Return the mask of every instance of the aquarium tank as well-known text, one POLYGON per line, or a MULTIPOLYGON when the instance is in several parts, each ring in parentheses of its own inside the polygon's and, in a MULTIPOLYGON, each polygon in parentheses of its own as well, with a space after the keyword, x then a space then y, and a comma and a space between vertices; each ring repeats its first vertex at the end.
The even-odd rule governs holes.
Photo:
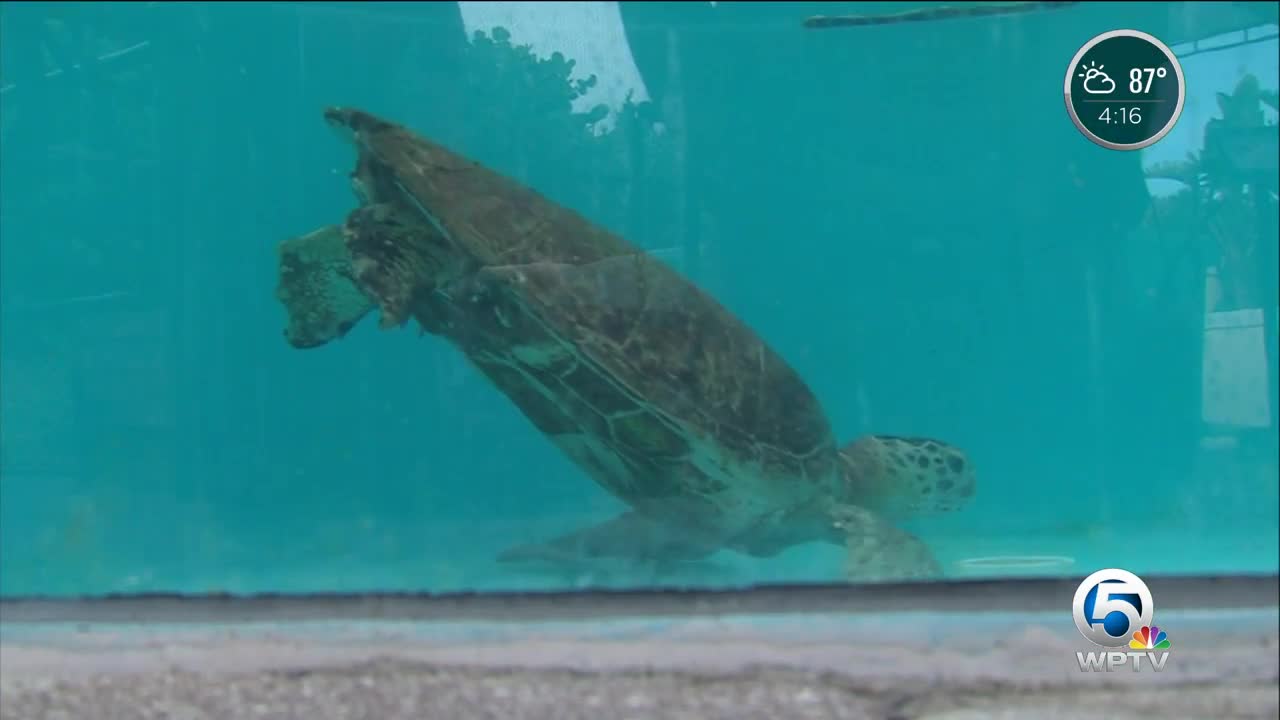
POLYGON ((7 599, 157 594, 504 593, 1081 577, 1114 566, 1142 575, 1271 575, 1277 572, 1277 16, 1275 3, 318 3, 4 3, 0 7, 0 593, 7 599))
POLYGON ((1280 714, 1280 522, 1278 202, 1280 23, 1276 2, 435 2, 0 2, 0 718, 646 718, 966 718, 1240 720, 1280 714))

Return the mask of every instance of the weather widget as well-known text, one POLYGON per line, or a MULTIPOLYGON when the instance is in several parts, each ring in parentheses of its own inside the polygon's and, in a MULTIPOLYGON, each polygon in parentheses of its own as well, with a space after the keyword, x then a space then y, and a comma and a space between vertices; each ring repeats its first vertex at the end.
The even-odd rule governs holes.
POLYGON ((1182 111, 1185 98, 1185 79, 1178 59, 1164 43, 1147 33, 1125 29, 1103 33, 1091 39, 1076 53, 1067 70, 1064 85, 1066 105, 1072 121, 1085 136, 1098 145, 1115 150, 1136 150, 1150 146, 1165 136, 1173 127, 1182 111))

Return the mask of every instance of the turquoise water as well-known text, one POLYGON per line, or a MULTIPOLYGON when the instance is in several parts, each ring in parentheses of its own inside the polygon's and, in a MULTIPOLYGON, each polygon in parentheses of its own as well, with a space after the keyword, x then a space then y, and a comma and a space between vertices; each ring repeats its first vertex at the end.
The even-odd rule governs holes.
POLYGON ((1280 83, 1274 3, 1110 3, 1014 16, 817 30, 801 26, 814 13, 905 11, 928 3, 748 3, 402 4, 362 3, 154 4, 0 3, 0 592, 8 595, 180 591, 459 590, 670 584, 722 586, 842 579, 843 549, 809 542, 763 559, 728 550, 660 571, 598 560, 534 567, 497 564, 497 553, 608 520, 626 507, 564 456, 452 346, 413 327, 384 332, 368 317, 340 341, 303 351, 283 341, 286 313, 276 296, 278 243, 342 219, 356 205, 348 179, 356 154, 322 120, 326 106, 355 106, 402 125, 532 187, 663 259, 734 312, 790 363, 820 401, 840 444, 866 433, 936 437, 965 450, 977 471, 977 493, 959 512, 900 520, 930 546, 947 576, 1080 575, 1115 565, 1140 573, 1277 572, 1277 311, 1275 111, 1266 105, 1280 83), (1075 52, 1097 33, 1137 28, 1164 40, 1181 58, 1188 98, 1174 131, 1145 151, 1111 151, 1088 141, 1069 119, 1062 80, 1075 52), (1201 150, 1214 118, 1256 140, 1213 170, 1200 196, 1143 171, 1201 150), (1263 93, 1236 92, 1246 74, 1263 93))

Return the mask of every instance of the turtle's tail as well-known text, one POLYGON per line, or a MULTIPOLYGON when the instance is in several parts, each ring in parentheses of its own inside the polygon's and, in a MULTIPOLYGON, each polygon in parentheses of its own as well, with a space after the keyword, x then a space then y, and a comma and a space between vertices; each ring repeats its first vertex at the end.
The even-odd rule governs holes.
POLYGON ((359 283, 376 301, 381 310, 381 328, 401 327, 413 314, 414 306, 420 295, 431 290, 445 273, 449 255, 445 238, 436 228, 424 223, 409 222, 408 216, 396 212, 389 203, 361 206, 350 213, 344 229, 355 275, 359 283))
POLYGON ((964 506, 973 496, 975 489, 975 476, 971 462, 962 450, 935 439, 872 435, 858 438, 840 450, 842 480, 845 492, 843 500, 890 517, 902 517, 952 511, 964 506))

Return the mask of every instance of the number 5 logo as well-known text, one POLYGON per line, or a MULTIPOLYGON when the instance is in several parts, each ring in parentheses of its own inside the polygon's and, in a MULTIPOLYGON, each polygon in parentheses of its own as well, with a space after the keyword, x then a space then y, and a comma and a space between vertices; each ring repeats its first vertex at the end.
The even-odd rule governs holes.
POLYGON ((1145 583, 1134 574, 1120 569, 1104 569, 1090 575, 1078 586, 1073 603, 1073 618, 1078 629, 1085 638, 1099 646, 1113 648, 1127 645, 1130 635, 1141 627, 1151 625, 1154 609, 1151 593, 1145 583))

